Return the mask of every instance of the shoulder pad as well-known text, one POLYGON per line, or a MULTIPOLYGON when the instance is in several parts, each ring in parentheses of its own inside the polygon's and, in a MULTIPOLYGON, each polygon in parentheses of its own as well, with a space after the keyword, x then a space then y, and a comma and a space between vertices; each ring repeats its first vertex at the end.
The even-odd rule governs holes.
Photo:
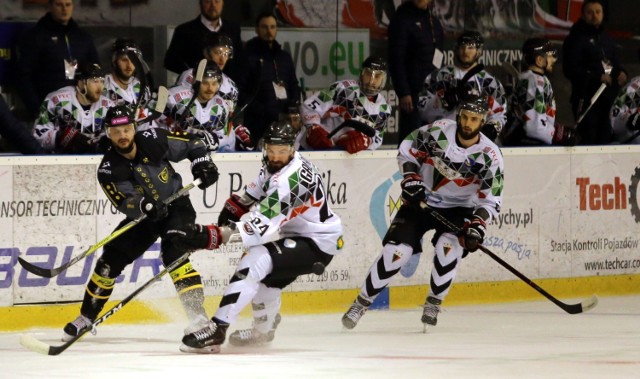
POLYGON ((97 174, 99 182, 103 183, 118 182, 125 181, 130 177, 131 173, 127 160, 119 154, 114 149, 110 149, 104 156, 98 168, 97 174))
POLYGON ((138 150, 138 155, 148 159, 152 162, 158 162, 165 156, 168 150, 168 137, 170 133, 167 130, 158 128, 150 128, 136 133, 135 140, 138 150))

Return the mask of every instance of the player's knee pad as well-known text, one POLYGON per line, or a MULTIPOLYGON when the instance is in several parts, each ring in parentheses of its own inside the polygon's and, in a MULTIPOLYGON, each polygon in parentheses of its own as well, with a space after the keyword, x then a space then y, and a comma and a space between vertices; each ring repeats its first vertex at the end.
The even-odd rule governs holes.
POLYGON ((186 260, 184 263, 169 273, 172 280, 177 291, 179 295, 185 294, 196 289, 202 290, 203 286, 200 274, 194 269, 190 261, 186 260))
POLYGON ((435 244, 435 254, 438 260, 442 263, 450 262, 461 259, 463 254, 463 249, 458 240, 457 236, 451 233, 442 233, 438 239, 435 244))
POLYGON ((257 283, 262 281, 273 269, 273 263, 268 251, 263 245, 251 247, 245 256, 242 257, 239 263, 237 270, 231 278, 231 282, 239 280, 248 280, 257 283))
POLYGON ((407 244, 403 243, 397 244, 393 242, 389 242, 383 246, 382 252, 381 252, 385 267, 387 271, 395 270, 400 268, 409 260, 413 253, 413 248, 407 244))

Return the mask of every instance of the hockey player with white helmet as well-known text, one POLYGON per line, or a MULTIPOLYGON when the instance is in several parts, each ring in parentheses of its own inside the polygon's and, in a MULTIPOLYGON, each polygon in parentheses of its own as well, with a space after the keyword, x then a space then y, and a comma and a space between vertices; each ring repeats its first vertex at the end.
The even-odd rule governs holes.
POLYGON ((103 95, 105 73, 98 64, 90 64, 76 71, 76 85, 64 87, 47 95, 41 106, 39 118, 35 121, 33 134, 46 151, 67 154, 88 154, 97 153, 98 142, 104 134, 103 120, 109 107, 114 103, 103 95))
POLYGON ((403 203, 394 218, 382 242, 382 251, 372 264, 358 296, 341 320, 345 328, 353 329, 380 292, 385 289, 404 264, 408 262, 412 255, 422 252, 421 239, 427 231, 436 230, 432 241, 435 251, 429 291, 423 309, 422 324, 436 326, 437 316, 455 278, 462 259, 469 252, 474 252, 483 241, 486 227, 499 213, 502 200, 504 165, 500 149, 480 131, 486 120, 489 109, 486 97, 469 97, 460 101, 455 121, 448 119, 442 119, 417 129, 401 142, 397 158, 400 171, 404 178, 401 182, 403 203), (461 235, 455 235, 430 213, 430 207, 462 230, 461 235))
POLYGON ((557 52, 549 40, 541 38, 530 38, 525 41, 522 49, 524 62, 528 68, 520 73, 513 93, 510 98, 509 110, 512 115, 510 124, 503 138, 503 144, 513 146, 550 145, 575 145, 575 129, 556 122, 556 101, 551 83, 547 75, 553 72, 553 67, 557 58, 557 52))
POLYGON ((313 273, 320 274, 343 247, 341 219, 329 207, 321 172, 295 150, 294 145, 297 132, 285 121, 276 121, 269 126, 263 136, 263 165, 257 179, 248 185, 242 196, 232 195, 226 202, 218 220, 221 230, 235 224, 243 244, 249 250, 239 261, 238 266, 223 294, 219 307, 208 326, 184 337, 181 351, 196 353, 218 353, 230 324, 235 322, 242 309, 251 302, 254 321, 252 328, 233 332, 228 339, 232 345, 242 346, 263 344, 272 341, 280 318, 281 291, 300 275, 313 273))
POLYGON ((304 126, 300 140, 302 148, 306 150, 323 149, 330 149, 337 146, 351 154, 364 150, 374 150, 382 145, 384 132, 386 128, 391 109, 381 92, 385 85, 387 76, 387 65, 383 58, 371 56, 363 62, 358 82, 354 80, 344 80, 333 83, 328 89, 321 91, 306 99, 301 106, 301 113, 304 126), (358 130, 352 126, 358 126, 369 131, 358 130), (350 127, 342 127, 345 120, 350 127))
POLYGON ((465 31, 458 37, 455 49, 455 62, 453 66, 445 66, 433 72, 426 77, 423 89, 419 96, 418 107, 421 119, 425 123, 430 123, 442 118, 455 120, 461 99, 470 94, 487 96, 489 100, 490 111, 481 132, 494 141, 499 134, 506 122, 507 102, 504 87, 496 78, 486 71, 484 65, 478 62, 481 56, 484 45, 484 38, 477 32, 465 31))

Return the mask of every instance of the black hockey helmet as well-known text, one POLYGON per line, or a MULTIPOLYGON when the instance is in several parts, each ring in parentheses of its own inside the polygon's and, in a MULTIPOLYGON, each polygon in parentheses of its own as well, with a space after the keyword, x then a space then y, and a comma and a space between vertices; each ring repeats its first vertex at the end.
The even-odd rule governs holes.
POLYGON ((224 47, 230 49, 229 59, 233 58, 233 52, 234 52, 232 39, 226 35, 216 32, 209 32, 203 37, 203 41, 202 45, 204 50, 207 50, 219 47, 224 47))
POLYGON ((294 145, 296 139, 297 133, 293 127, 288 121, 284 120, 275 121, 270 124, 265 131, 263 135, 263 139, 265 144, 279 145, 294 145))
POLYGON ((383 58, 376 56, 370 56, 362 63, 362 70, 360 76, 360 90, 367 96, 375 96, 383 89, 386 83, 387 75, 387 63, 383 58), (369 72, 371 78, 368 83, 364 83, 363 79, 363 75, 365 72, 369 72), (378 85, 374 85, 373 80, 380 77, 383 78, 378 85))
POLYGON ((134 109, 130 105, 120 104, 109 108, 104 119, 104 127, 119 126, 130 124, 135 124, 136 122, 134 109))
POLYGON ((465 31, 456 39, 456 48, 461 46, 470 45, 475 47, 479 49, 483 48, 484 44, 484 39, 480 33, 475 31, 465 31))
POLYGON ((112 46, 112 53, 114 58, 119 55, 125 54, 129 51, 132 51, 141 56, 142 55, 140 49, 136 43, 132 38, 120 37, 115 40, 112 46))
POLYGON ((471 112, 483 115, 483 118, 486 118, 486 116, 490 110, 489 107, 488 99, 486 95, 480 95, 473 93, 468 93, 460 100, 459 111, 463 110, 467 110, 471 112))
MULTIPOLYGON (((222 83, 222 72, 216 63, 212 61, 208 61, 205 67, 205 69, 203 73, 203 80, 206 78, 211 78, 215 80, 219 83, 222 83)), ((197 71, 197 67, 193 69, 197 71)))
POLYGON ((530 38, 525 41, 523 45, 522 50, 524 60, 527 65, 531 65, 535 64, 536 56, 544 56, 548 54, 552 55, 555 58, 557 55, 557 51, 548 39, 538 38, 530 38))
POLYGON ((85 80, 97 78, 104 78, 106 73, 99 64, 95 63, 84 65, 78 69, 75 73, 75 80, 77 81, 81 80, 85 80))

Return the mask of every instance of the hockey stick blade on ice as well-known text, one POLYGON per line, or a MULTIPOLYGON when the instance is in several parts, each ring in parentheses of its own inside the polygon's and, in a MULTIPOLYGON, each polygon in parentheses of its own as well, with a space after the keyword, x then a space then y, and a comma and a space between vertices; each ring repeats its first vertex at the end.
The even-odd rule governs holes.
POLYGON ((143 119, 137 121, 137 125, 142 125, 149 122, 155 120, 161 116, 165 110, 168 99, 169 94, 167 88, 163 86, 159 86, 157 93, 157 100, 155 105, 153 109, 148 109, 149 115, 143 119))
POLYGON ((191 252, 187 252, 138 288, 92 323, 90 327, 81 330, 79 334, 75 336, 70 340, 61 345, 55 346, 49 345, 37 339, 33 336, 28 334, 21 335, 20 340, 20 344, 24 347, 35 352, 46 355, 59 355, 89 332, 115 314, 140 293, 160 279, 165 275, 178 267, 190 256, 191 252))
MULTIPOLYGON (((58 267, 50 269, 37 266, 26 261, 20 257, 17 258, 21 266, 26 270, 34 274, 42 277, 51 278, 56 276, 79 261, 90 255, 109 242, 115 239, 139 223, 146 218, 146 214, 142 214, 142 215, 123 226, 79 255, 71 259, 64 264, 58 267)), ((195 181, 185 186, 179 191, 163 201, 165 204, 169 204, 178 198, 182 196, 201 183, 201 179, 196 179, 195 181)))
MULTIPOLYGON (((479 245, 479 249, 520 279, 569 314, 576 314, 585 312, 595 307, 598 302, 598 298, 594 295, 578 304, 568 304, 561 301, 549 293, 523 274, 517 270, 483 245, 479 245)), ((461 232, 461 228, 454 224, 434 209, 422 202, 420 205, 422 209, 428 213, 444 226, 458 236, 461 232)))

